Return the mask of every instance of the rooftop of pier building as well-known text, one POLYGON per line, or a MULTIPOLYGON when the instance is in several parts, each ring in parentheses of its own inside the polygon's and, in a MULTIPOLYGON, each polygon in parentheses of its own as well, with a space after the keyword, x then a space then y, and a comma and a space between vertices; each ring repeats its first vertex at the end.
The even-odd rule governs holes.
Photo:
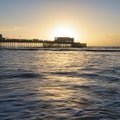
POLYGON ((53 41, 60 43, 74 43, 74 38, 68 37, 55 37, 55 40, 53 41))

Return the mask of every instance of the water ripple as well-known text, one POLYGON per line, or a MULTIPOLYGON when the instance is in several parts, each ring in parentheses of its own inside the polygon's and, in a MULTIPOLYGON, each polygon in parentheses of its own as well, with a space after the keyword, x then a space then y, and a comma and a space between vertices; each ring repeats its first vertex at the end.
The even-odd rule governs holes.
POLYGON ((57 49, 49 50, 50 49, 44 50, 16 50, 1 50, 0 56, 0 120, 119 120, 120 116, 120 61, 120 52, 109 52, 107 49, 105 52, 101 51, 96 51, 99 49, 93 48, 97 50, 91 51, 70 50, 55 50, 57 49))

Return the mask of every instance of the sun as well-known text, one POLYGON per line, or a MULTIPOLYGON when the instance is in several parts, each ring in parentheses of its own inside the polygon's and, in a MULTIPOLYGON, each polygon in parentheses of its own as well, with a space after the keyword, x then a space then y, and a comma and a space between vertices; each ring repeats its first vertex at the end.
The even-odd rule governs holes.
POLYGON ((71 27, 67 26, 57 26, 59 27, 55 27, 52 32, 51 35, 52 38, 59 37, 71 37, 75 39, 76 41, 79 37, 79 36, 75 30, 71 27))

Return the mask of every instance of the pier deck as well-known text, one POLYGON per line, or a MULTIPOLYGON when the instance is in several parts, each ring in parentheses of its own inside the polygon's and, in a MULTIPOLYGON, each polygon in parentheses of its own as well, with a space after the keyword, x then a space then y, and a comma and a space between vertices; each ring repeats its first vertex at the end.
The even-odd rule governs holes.
POLYGON ((0 48, 58 48, 56 47, 60 48, 64 48, 68 47, 66 48, 71 47, 86 47, 86 44, 84 43, 76 43, 72 42, 74 43, 68 42, 62 42, 50 41, 46 41, 32 40, 0 40, 0 48))

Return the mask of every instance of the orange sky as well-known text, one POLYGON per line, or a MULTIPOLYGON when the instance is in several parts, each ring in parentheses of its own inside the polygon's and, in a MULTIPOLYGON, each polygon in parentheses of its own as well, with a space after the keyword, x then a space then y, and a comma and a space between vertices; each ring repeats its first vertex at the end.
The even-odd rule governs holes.
POLYGON ((120 13, 119 15, 120 9, 120 0, 43 0, 45 1, 39 0, 1 0, 0 9, 0 17, 1 15, 0 24, 0 33, 4 35, 4 37, 9 38, 22 38, 31 39, 35 38, 40 39, 48 39, 52 40, 56 36, 65 36, 75 37, 75 41, 87 42, 89 46, 120 46, 120 13))

